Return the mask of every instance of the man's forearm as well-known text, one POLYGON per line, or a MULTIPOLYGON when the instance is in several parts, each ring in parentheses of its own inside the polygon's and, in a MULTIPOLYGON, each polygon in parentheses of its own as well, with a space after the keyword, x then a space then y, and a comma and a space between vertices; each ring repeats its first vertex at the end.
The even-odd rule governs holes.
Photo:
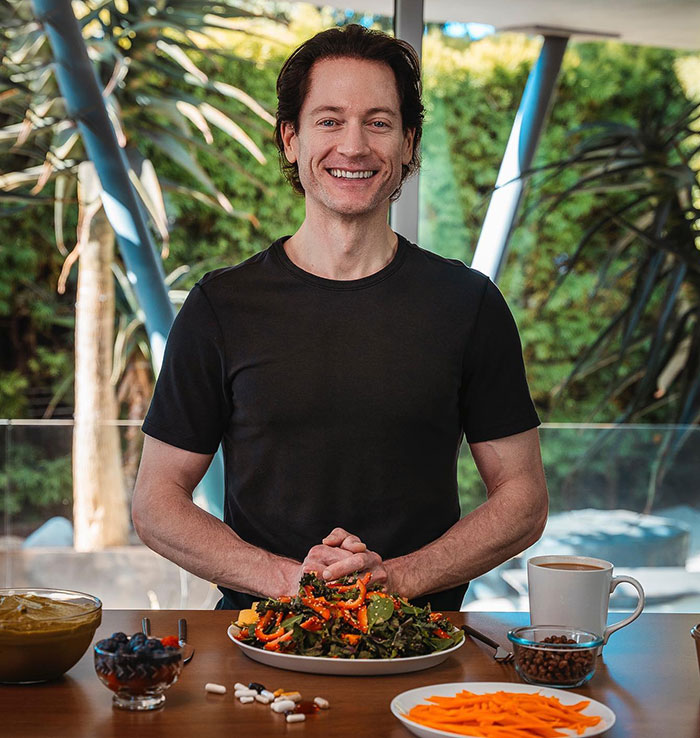
POLYGON ((300 563, 288 558, 278 556, 245 542, 224 523, 199 507, 186 494, 174 493, 169 495, 158 505, 151 496, 147 507, 133 507, 134 525, 143 542, 161 555, 201 578, 234 590, 267 597, 277 597, 287 594, 295 594, 300 571, 300 563))
POLYGON ((391 588, 409 598, 440 591, 463 584, 502 563, 538 540, 543 530, 547 515, 546 491, 537 490, 535 494, 525 493, 521 487, 511 484, 509 488, 500 489, 479 507, 460 520, 439 538, 411 554, 385 561, 391 588))

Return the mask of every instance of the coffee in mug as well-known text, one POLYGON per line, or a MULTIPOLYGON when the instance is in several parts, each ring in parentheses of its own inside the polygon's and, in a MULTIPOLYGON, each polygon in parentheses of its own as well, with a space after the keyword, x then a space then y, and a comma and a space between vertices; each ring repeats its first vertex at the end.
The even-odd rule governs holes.
POLYGON ((527 564, 531 624, 568 626, 582 629, 602 636, 604 645, 612 633, 634 621, 642 612, 645 601, 643 588, 637 580, 628 576, 612 576, 613 564, 605 560, 579 556, 552 555, 530 558, 527 564), (623 581, 635 587, 639 596, 636 608, 630 616, 607 627, 607 619, 610 594, 623 581))

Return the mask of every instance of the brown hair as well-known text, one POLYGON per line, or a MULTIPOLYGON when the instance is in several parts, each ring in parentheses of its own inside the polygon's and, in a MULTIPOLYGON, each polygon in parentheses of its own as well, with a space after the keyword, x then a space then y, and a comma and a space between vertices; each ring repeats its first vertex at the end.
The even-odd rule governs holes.
MULTIPOLYGON (((369 30, 357 24, 351 24, 342 28, 333 28, 319 33, 299 46, 284 63, 277 80, 277 94, 278 100, 274 138, 280 153, 280 164, 283 172, 295 191, 303 195, 304 190, 299 179, 297 163, 289 163, 285 155, 281 131, 281 122, 289 122, 297 129, 299 121, 299 114, 309 88, 311 70, 315 62, 329 58, 354 58, 387 64, 393 71, 398 91, 403 130, 415 129, 412 158, 408 165, 403 165, 401 181, 417 170, 420 164, 419 146, 422 134, 423 108, 421 93, 420 63, 416 52, 410 44, 379 31, 369 30)), ((400 186, 390 199, 394 200, 400 195, 400 186)))

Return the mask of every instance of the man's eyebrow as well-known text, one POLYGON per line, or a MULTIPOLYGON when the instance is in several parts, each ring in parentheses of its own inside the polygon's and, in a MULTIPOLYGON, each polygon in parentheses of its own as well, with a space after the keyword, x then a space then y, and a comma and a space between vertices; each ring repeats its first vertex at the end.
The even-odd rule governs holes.
MULTIPOLYGON (((310 115, 316 115, 323 112, 343 113, 345 109, 341 106, 321 105, 310 111, 310 115)), ((399 112, 390 107, 375 107, 364 111, 365 115, 372 115, 380 113, 386 114, 390 116, 397 117, 399 112)))

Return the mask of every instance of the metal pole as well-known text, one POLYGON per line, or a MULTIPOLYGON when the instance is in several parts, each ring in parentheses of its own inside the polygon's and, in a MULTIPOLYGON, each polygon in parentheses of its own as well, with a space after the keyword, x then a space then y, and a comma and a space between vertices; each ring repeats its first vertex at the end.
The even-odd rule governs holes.
MULTIPOLYGON (((68 114, 79 128, 89 159, 93 161, 103 190, 101 198, 127 269, 127 277, 131 283, 144 314, 156 375, 161 367, 166 341, 175 313, 167 293, 164 270, 147 225, 143 207, 129 179, 129 166, 125 153, 120 147, 108 115, 97 78, 90 62, 80 27, 73 13, 70 0, 31 0, 35 16, 43 24, 54 54, 54 69, 61 94, 65 100, 68 114)), ((206 500, 206 508, 214 515, 222 519, 224 481, 222 453, 219 449, 198 488, 206 500)))
POLYGON ((492 195, 472 263, 473 267, 496 281, 503 263, 507 247, 514 225, 523 188, 522 173, 530 168, 546 119, 569 37, 555 36, 546 36, 539 57, 528 78, 520 105, 511 132, 496 183, 496 189, 492 195))
POLYGON ((61 94, 65 99, 68 115, 78 126, 89 158, 95 165, 102 188, 102 200, 105 212, 115 233, 119 248, 126 266, 128 279, 132 284, 144 314, 156 371, 160 368, 166 339, 174 316, 174 311, 166 290, 164 270, 147 226, 142 207, 128 176, 129 166, 124 152, 119 145, 108 115, 97 78, 89 58, 79 25, 73 13, 70 0, 31 0, 38 20, 43 24, 54 54, 54 69, 61 94))
MULTIPOLYGON (((419 173, 417 173, 403 183, 401 197, 391 205, 391 225, 394 230, 400 233, 412 242, 417 242, 418 238, 419 208, 419 173)), ((424 17, 423 0, 394 0, 394 36, 410 43, 421 58, 424 17)))

